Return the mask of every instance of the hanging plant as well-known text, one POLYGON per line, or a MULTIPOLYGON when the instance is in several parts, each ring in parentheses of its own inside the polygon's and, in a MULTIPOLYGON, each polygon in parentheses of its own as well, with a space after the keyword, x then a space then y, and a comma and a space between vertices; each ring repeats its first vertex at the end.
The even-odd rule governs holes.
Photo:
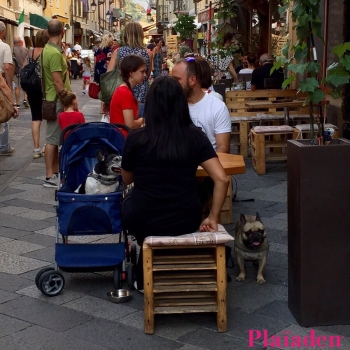
MULTIPOLYGON (((342 94, 342 87, 350 81, 350 43, 348 42, 340 44, 331 51, 339 57, 339 62, 335 62, 327 68, 327 77, 321 77, 321 66, 317 61, 317 56, 315 46, 315 40, 323 41, 321 33, 321 20, 319 14, 321 0, 283 0, 283 5, 279 10, 280 14, 289 8, 291 9, 292 19, 295 24, 293 28, 296 32, 297 40, 295 44, 291 46, 290 40, 282 49, 282 56, 277 56, 275 64, 270 73, 283 66, 290 74, 288 78, 284 81, 282 87, 285 88, 294 81, 296 80, 298 75, 304 78, 300 81, 299 88, 300 91, 307 93, 307 100, 309 107, 311 139, 315 139, 314 132, 314 118, 313 109, 315 104, 319 104, 322 111, 322 102, 325 98, 325 87, 331 88, 333 98, 339 98, 342 94)), ((320 113, 320 120, 317 121, 318 125, 318 130, 322 131, 323 123, 324 125, 323 113, 320 113)))

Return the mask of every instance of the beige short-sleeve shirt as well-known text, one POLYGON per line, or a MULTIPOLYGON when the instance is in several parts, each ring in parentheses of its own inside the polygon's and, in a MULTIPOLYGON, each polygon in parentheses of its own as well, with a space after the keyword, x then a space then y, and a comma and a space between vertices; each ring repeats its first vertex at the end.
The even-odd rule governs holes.
POLYGON ((0 39, 0 68, 3 72, 3 67, 4 63, 8 63, 13 64, 13 61, 12 52, 9 45, 5 43, 0 39))

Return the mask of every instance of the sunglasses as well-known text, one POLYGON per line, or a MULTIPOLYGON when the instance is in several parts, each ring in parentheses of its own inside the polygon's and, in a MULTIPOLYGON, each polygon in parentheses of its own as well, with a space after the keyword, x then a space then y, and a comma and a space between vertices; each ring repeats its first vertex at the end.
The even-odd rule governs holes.
POLYGON ((194 64, 195 72, 195 76, 198 77, 198 72, 197 67, 198 63, 196 61, 195 57, 187 57, 186 56, 185 61, 190 64, 192 63, 194 64))

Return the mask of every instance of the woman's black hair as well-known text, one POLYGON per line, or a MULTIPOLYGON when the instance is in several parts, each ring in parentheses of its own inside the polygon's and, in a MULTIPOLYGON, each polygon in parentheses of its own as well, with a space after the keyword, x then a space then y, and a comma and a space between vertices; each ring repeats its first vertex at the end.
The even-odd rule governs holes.
POLYGON ((136 72, 141 66, 146 65, 145 61, 141 56, 133 54, 129 54, 131 55, 125 56, 122 60, 120 64, 120 69, 123 82, 127 85, 131 92, 133 93, 133 89, 131 87, 129 82, 130 72, 136 72))
POLYGON ((156 78, 150 87, 146 98, 144 115, 145 123, 144 142, 149 142, 151 150, 155 149, 159 160, 171 160, 173 161, 184 160, 188 157, 188 153, 192 146, 193 138, 189 137, 188 129, 200 130, 195 127, 190 116, 187 99, 184 94, 183 89, 179 82, 174 78, 165 76, 161 76, 156 78))
POLYGON ((208 89, 211 87, 212 83, 212 70, 209 64, 204 58, 200 57, 196 57, 196 62, 201 68, 202 73, 201 82, 201 88, 208 89))

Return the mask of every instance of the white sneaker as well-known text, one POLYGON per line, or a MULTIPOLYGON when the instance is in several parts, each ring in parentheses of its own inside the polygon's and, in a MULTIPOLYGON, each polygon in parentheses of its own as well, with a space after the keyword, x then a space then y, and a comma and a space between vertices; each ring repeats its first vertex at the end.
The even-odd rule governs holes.
POLYGON ((56 174, 55 174, 50 178, 46 180, 45 178, 43 186, 49 188, 58 188, 58 178, 56 174))
POLYGON ((42 152, 41 152, 40 148, 38 149, 34 149, 33 152, 33 159, 37 159, 43 156, 42 152))

